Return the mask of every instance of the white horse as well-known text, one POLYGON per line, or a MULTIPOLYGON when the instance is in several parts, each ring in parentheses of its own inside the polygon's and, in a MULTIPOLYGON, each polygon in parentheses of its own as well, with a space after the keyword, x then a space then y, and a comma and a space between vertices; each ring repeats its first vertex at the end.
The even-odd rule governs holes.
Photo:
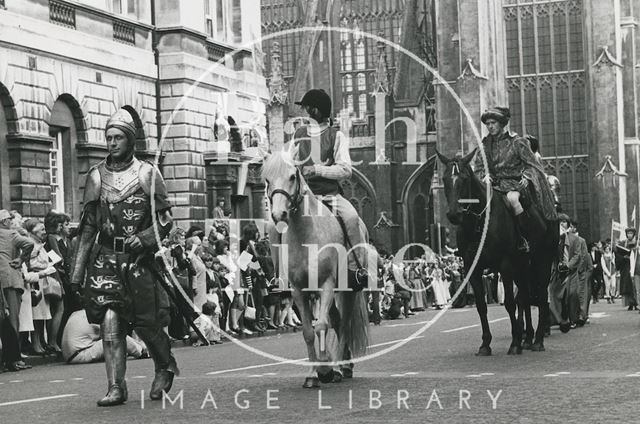
MULTIPOLYGON (((344 244, 344 234, 338 221, 329 209, 313 195, 288 154, 280 152, 266 157, 263 166, 262 176, 266 183, 272 218, 275 224, 288 223, 287 231, 281 236, 273 229, 269 232, 272 243, 282 238, 281 243, 288 252, 288 278, 293 291, 293 298, 301 314, 304 339, 306 343, 310 362, 327 362, 326 366, 312 366, 310 374, 305 380, 303 387, 308 388, 319 387, 320 382, 326 383, 352 377, 353 363, 344 363, 334 369, 328 361, 346 361, 365 354, 368 346, 368 311, 364 291, 336 291, 339 259, 345 264, 346 258, 339 258, 339 250, 327 245, 344 244), (309 297, 312 292, 310 288, 310 266, 315 267, 317 258, 317 287, 320 304, 318 319, 314 329, 312 310, 309 297), (328 352, 326 340, 327 331, 331 328, 336 332, 337 342, 332 352, 328 352), (318 258, 310 257, 308 245, 316 245, 319 250, 318 258), (314 214, 305 214, 302 208, 303 202, 308 208, 314 214), (319 349, 316 353, 315 342, 316 332, 319 340, 319 349)), ((278 264, 277 249, 272 249, 275 264, 278 264)))

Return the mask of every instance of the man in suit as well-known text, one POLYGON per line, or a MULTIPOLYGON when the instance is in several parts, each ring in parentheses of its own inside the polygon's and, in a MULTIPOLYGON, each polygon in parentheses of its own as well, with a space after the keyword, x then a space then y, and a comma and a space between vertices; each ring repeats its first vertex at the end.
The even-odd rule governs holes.
POLYGON ((602 242, 599 241, 591 245, 590 254, 593 265, 593 271, 591 277, 591 285, 592 291, 593 303, 598 303, 599 294, 604 285, 603 272, 601 261, 603 249, 602 242))
POLYGON ((578 277, 578 270, 581 260, 579 239, 572 233, 569 230, 571 220, 568 215, 561 213, 559 217, 561 235, 558 250, 558 255, 556 260, 553 265, 551 280, 549 287, 550 311, 550 325, 559 324, 561 331, 565 333, 570 330, 569 311, 569 287, 575 285, 578 277))
POLYGON ((578 222, 574 220, 571 223, 571 227, 570 231, 578 238, 580 249, 579 253, 580 259, 578 270, 578 277, 569 289, 570 298, 569 302, 570 320, 574 329, 577 326, 583 326, 588 320, 588 314, 590 302, 590 278, 593 268, 593 263, 585 239, 579 235, 578 226, 578 222))

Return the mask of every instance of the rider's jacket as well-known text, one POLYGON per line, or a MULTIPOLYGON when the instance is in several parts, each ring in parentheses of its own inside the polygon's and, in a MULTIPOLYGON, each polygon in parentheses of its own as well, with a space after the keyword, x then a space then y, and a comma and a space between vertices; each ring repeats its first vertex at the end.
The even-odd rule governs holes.
MULTIPOLYGON (((532 199, 539 207, 546 219, 551 220, 557 219, 553 193, 552 193, 543 168, 534 155, 527 140, 515 133, 509 131, 495 137, 491 135, 486 136, 482 141, 488 163, 488 170, 493 182, 493 188, 501 192, 520 191, 519 184, 522 178, 526 178, 530 183, 532 199)), ((475 170, 481 177, 485 176, 485 169, 481 155, 477 155, 475 170)))
POLYGON ((337 129, 326 124, 321 126, 317 136, 309 126, 302 127, 297 130, 293 139, 291 151, 297 166, 314 166, 315 175, 305 179, 310 189, 316 196, 335 195, 340 193, 340 181, 351 177, 352 171, 351 161, 349 155, 349 148, 348 139, 337 129), (315 159, 311 145, 315 142, 320 142, 320 157, 315 159))

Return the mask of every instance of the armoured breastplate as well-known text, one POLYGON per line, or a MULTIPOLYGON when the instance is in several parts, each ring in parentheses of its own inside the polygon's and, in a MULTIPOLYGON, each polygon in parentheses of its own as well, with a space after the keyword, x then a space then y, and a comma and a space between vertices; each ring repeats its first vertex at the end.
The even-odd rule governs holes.
POLYGON ((101 180, 101 188, 100 195, 101 199, 108 203, 117 203, 125 199, 135 193, 140 187, 139 171, 141 167, 142 163, 134 157, 131 164, 125 169, 117 171, 108 170, 105 160, 99 167, 99 171, 101 180))

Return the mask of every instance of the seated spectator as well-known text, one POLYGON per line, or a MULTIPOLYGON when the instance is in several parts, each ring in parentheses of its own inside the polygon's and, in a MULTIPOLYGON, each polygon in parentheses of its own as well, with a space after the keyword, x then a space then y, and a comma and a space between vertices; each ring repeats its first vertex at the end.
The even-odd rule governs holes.
MULTIPOLYGON (((85 310, 78 310, 71 314, 63 331, 62 344, 62 355, 65 361, 70 364, 76 364, 96 362, 103 360, 104 358, 103 344, 101 338, 99 325, 89 323, 86 314, 85 310)), ((128 355, 137 359, 149 357, 147 350, 143 343, 129 336, 126 337, 127 351, 128 355)))
MULTIPOLYGON (((194 322, 197 327, 210 344, 221 344, 219 328, 219 319, 221 311, 216 293, 212 293, 208 298, 214 301, 207 301, 202 307, 202 312, 194 322)), ((200 346, 204 343, 198 339, 198 335, 193 330, 190 334, 193 346, 200 346)))

